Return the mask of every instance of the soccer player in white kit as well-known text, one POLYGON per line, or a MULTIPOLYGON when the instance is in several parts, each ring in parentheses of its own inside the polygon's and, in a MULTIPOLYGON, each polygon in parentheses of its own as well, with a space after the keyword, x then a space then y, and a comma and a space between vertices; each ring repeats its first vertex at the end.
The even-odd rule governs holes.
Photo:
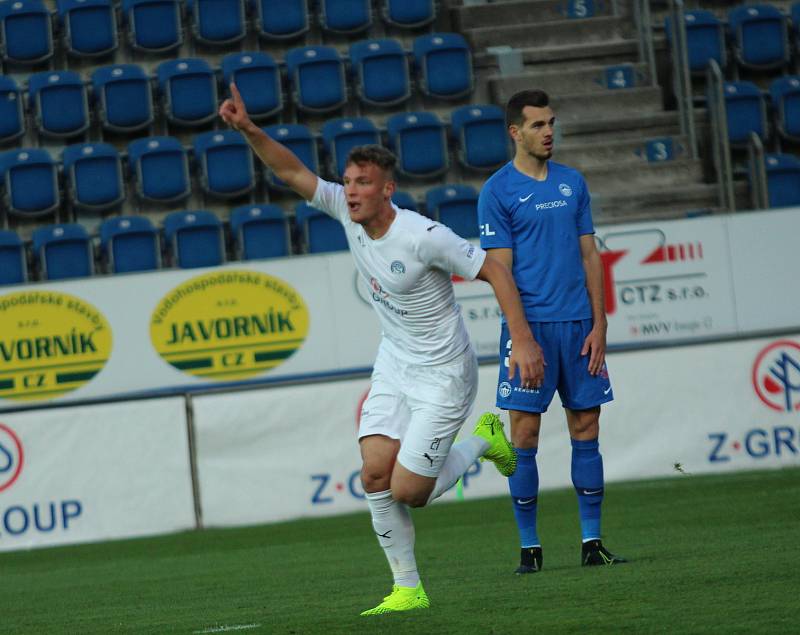
POLYGON ((313 173, 286 147, 270 138, 250 120, 236 87, 231 85, 232 97, 221 104, 220 115, 227 124, 241 132, 262 161, 303 198, 341 222, 358 271, 371 288, 373 304, 382 326, 382 337, 374 367, 370 392, 362 408, 359 437, 362 459, 361 478, 378 541, 385 552, 394 577, 392 592, 378 605, 361 615, 429 608, 429 600, 420 580, 414 554, 415 534, 408 507, 422 507, 449 489, 479 457, 492 460, 504 476, 512 474, 517 460, 498 417, 490 412, 480 418, 472 435, 455 445, 454 439, 471 410, 477 388, 477 362, 453 292, 451 273, 467 279, 479 278, 491 283, 514 340, 509 373, 518 369, 522 385, 533 385, 535 344, 509 269, 441 224, 392 204, 394 155, 380 146, 361 146, 350 151, 342 185, 325 181, 313 173))

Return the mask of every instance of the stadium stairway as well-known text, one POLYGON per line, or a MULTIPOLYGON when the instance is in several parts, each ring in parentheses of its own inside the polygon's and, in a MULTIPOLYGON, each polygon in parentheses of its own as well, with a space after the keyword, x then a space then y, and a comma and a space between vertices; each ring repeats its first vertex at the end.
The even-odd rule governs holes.
MULTIPOLYGON (((708 118, 704 109, 695 112, 701 158, 692 160, 686 137, 681 135, 678 112, 665 109, 665 90, 640 61, 631 2, 619 1, 617 17, 610 14, 610 3, 597 3, 593 17, 569 18, 565 13, 566 2, 555 0, 512 0, 500 3, 451 7, 451 20, 473 46, 474 62, 486 84, 477 89, 486 91, 488 101, 503 104, 515 91, 537 87, 548 92, 560 126, 553 159, 582 170, 591 189, 595 222, 606 223, 685 217, 689 213, 711 213, 719 211, 719 194, 708 155, 703 157, 708 118), (524 67, 519 74, 501 75, 496 56, 486 48, 506 45, 520 50, 524 67), (613 88, 609 67, 625 70, 626 79, 622 87, 613 88)), ((737 183, 737 199, 747 208, 747 187, 737 183)), ((662 34, 654 42, 662 57, 666 55, 666 45, 662 34)))

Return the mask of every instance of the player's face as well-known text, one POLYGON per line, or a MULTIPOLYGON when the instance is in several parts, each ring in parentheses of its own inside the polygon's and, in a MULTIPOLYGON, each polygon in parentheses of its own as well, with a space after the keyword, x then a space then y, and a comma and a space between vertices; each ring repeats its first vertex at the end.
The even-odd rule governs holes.
POLYGON ((520 125, 512 125, 508 128, 518 148, 532 157, 541 161, 546 161, 552 156, 554 136, 555 115, 549 106, 543 107, 525 106, 522 112, 524 120, 520 125))
POLYGON ((354 222, 364 225, 376 218, 383 206, 389 201, 394 190, 394 183, 382 169, 375 164, 367 163, 360 165, 352 163, 346 167, 343 177, 345 195, 348 203, 350 218, 354 222))

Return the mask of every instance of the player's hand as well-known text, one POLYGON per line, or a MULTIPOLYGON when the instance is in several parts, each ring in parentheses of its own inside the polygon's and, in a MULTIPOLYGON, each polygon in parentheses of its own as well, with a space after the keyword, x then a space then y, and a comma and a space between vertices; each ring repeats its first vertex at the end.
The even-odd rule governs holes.
POLYGON ((517 340, 513 341, 509 362, 509 380, 513 379, 518 367, 520 376, 520 385, 524 388, 540 388, 544 379, 544 366, 546 365, 541 348, 533 338, 521 341, 517 340))
POLYGON ((231 97, 225 100, 221 105, 218 112, 223 121, 235 130, 243 130, 252 123, 246 110, 245 105, 235 84, 231 81, 230 85, 231 97))
POLYGON ((589 358, 588 369, 591 375, 595 375, 599 374, 605 362, 606 344, 606 330, 607 328, 605 324, 595 324, 590 332, 585 339, 583 345, 581 352, 582 357, 589 354, 589 358))

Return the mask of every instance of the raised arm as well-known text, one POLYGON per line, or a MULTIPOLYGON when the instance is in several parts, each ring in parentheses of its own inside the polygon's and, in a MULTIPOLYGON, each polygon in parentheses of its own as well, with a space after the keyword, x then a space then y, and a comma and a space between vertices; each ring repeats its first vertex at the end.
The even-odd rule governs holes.
POLYGON ((316 190, 317 184, 317 176, 304 165, 290 150, 280 143, 272 139, 249 118, 243 101, 235 83, 230 83, 231 98, 225 100, 219 108, 219 115, 230 127, 241 132, 255 153, 276 175, 305 200, 311 200, 316 190))

